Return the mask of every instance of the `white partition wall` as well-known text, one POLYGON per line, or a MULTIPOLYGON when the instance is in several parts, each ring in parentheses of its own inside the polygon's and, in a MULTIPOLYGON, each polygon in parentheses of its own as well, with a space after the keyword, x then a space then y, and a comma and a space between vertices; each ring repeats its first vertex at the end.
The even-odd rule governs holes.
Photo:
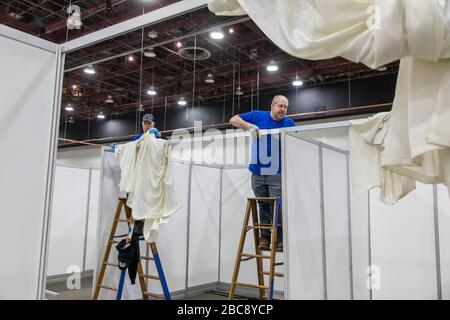
POLYGON ((435 231, 439 234, 438 240, 438 244, 440 248, 439 253, 440 260, 438 265, 441 276, 440 282, 442 295, 442 299, 450 300, 450 226, 450 202, 448 189, 444 185, 439 185, 435 188, 438 213, 438 224, 439 228, 435 231))
POLYGON ((12 257, 8 263, 0 264, 0 299, 42 299, 45 280, 45 262, 51 199, 51 189, 57 134, 56 130, 59 112, 59 94, 61 67, 60 51, 56 45, 5 26, 0 24, 0 74, 2 78, 0 86, 1 99, 0 104, 0 147, 2 154, 0 161, 0 200, 3 206, 0 212, 0 218, 3 222, 0 234, 0 243, 4 244, 1 253, 6 257, 12 257))
POLYGON ((197 165, 193 165, 192 169, 191 186, 191 194, 189 224, 189 246, 188 287, 193 287, 218 281, 219 243, 219 228, 220 194, 221 190, 220 183, 220 169, 201 166, 197 165))
POLYGON ((418 184, 417 189, 393 206, 384 204, 378 200, 379 190, 370 191, 371 257, 374 276, 373 280, 372 295, 373 299, 438 299, 436 265, 435 231, 434 224, 433 186, 429 185, 418 184))
MULTIPOLYGON (((159 230, 157 246, 167 281, 168 287, 171 292, 178 292, 185 289, 186 281, 186 265, 187 243, 187 227, 188 215, 190 170, 190 165, 186 164, 173 162, 171 167, 174 178, 176 176, 176 182, 174 185, 175 193, 182 205, 181 209, 172 215, 168 224, 161 225, 159 230)), ((159 281, 151 280, 147 280, 147 286, 150 292, 158 294, 162 294, 162 289, 159 281)), ((157 271, 155 265, 152 261, 146 261, 144 268, 147 274, 157 275, 157 271)), ((148 250, 144 251, 148 256, 148 250)))
POLYGON ((48 261, 47 276, 58 275, 66 273, 71 273, 76 270, 83 271, 83 266, 86 222, 87 216, 86 212, 88 200, 89 181, 90 171, 85 169, 61 167, 56 167, 55 178, 55 189, 53 199, 48 261), (72 266, 77 269, 67 269, 72 266))

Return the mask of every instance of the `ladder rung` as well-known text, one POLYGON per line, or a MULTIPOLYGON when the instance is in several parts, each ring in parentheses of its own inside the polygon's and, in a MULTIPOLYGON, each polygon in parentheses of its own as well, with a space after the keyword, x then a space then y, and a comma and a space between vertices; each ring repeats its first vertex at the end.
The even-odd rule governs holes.
POLYGON ((119 243, 119 241, 115 240, 111 240, 113 241, 109 241, 110 244, 119 243))
MULTIPOLYGON (((284 277, 284 274, 282 273, 276 272, 275 271, 274 276, 280 277, 284 277)), ((263 274, 268 275, 270 275, 270 272, 264 271, 263 274)))
POLYGON ((244 257, 257 258, 269 259, 272 257, 264 255, 252 254, 243 253, 240 255, 244 257))
POLYGON ((273 229, 275 228, 270 226, 265 227, 267 226, 247 226, 248 230, 253 229, 273 229))
POLYGON ((275 197, 249 197, 248 200, 276 200, 279 198, 275 197))
MULTIPOLYGON (((273 300, 284 300, 284 299, 276 297, 273 297, 273 300)), ((263 300, 267 300, 270 298, 266 296, 263 296, 262 298, 263 300)))
POLYGON ((144 260, 154 260, 154 258, 149 256, 141 256, 140 258, 144 260))
POLYGON ((263 289, 269 289, 268 287, 261 285, 251 284, 245 283, 241 283, 237 282, 236 285, 248 287, 263 289))
POLYGON ((144 295, 157 298, 162 299, 164 299, 164 297, 160 295, 148 292, 144 292, 144 295))
POLYGON ((113 291, 118 291, 118 289, 103 285, 99 285, 100 289, 101 288, 107 289, 113 291))
POLYGON ((117 222, 126 222, 131 223, 132 221, 133 220, 123 219, 116 219, 117 222))
POLYGON ((119 267, 118 264, 111 263, 107 262, 105 262, 104 265, 110 266, 119 267))
POLYGON ((151 275, 147 275, 146 274, 142 275, 143 278, 147 278, 155 280, 159 280, 161 279, 157 276, 151 275))

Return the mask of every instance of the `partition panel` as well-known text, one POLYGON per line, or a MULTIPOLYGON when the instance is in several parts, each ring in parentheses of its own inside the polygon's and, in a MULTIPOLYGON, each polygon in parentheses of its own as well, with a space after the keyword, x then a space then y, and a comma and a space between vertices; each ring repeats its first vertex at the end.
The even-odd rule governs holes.
POLYGON ((88 216, 88 221, 86 239, 85 267, 84 270, 93 270, 95 265, 96 257, 96 250, 97 226, 98 222, 100 183, 100 170, 94 169, 91 170, 90 191, 89 201, 88 216))
MULTIPOLYGON (((178 291, 185 289, 187 240, 188 199, 189 193, 189 164, 184 164, 172 162, 171 169, 174 181, 174 186, 175 194, 183 206, 171 216, 169 223, 160 225, 157 242, 157 247, 166 278, 168 287, 171 292, 178 291)), ((150 292, 158 294, 162 294, 162 288, 159 281, 152 280, 148 280, 148 287, 150 292)), ((146 261, 145 269, 150 274, 157 275, 157 270, 153 261, 146 261)))
POLYGON ((51 201, 51 190, 53 170, 57 120, 59 107, 55 93, 59 85, 59 58, 56 45, 2 25, 0 25, 0 74, 3 78, 0 87, 1 105, 0 128, 0 148, 2 152, 0 159, 0 200, 2 204, 0 218, 3 222, 0 232, 0 243, 4 244, 2 248, 2 256, 14 258, 0 265, 0 299, 40 299, 43 293, 45 269, 46 243, 51 201), (33 127, 23 127, 31 121, 33 127), (44 50, 45 46, 52 50, 44 50), (45 45, 38 46, 41 42, 45 45))
POLYGON ((220 169, 201 166, 193 165, 192 169, 191 188, 189 243, 188 287, 190 287, 218 281, 218 269, 219 227, 220 195, 220 169))
POLYGON ((285 140, 284 168, 285 186, 284 192, 286 197, 285 209, 287 234, 288 250, 287 254, 288 258, 286 262, 287 267, 288 299, 323 299, 325 294, 324 289, 325 282, 323 268, 323 257, 321 212, 320 171, 319 146, 305 141, 293 136, 286 135, 285 140))
POLYGON ((387 205, 379 201, 379 189, 370 190, 371 244, 372 265, 373 271, 372 299, 437 299, 437 288, 433 198, 433 186, 417 183, 417 189, 394 205, 387 205))
POLYGON ((86 209, 88 201, 89 170, 76 168, 62 167, 56 167, 50 236, 48 263, 47 276, 57 275, 67 273, 72 273, 74 270, 68 270, 68 266, 76 266, 81 272, 83 269, 84 245, 86 220, 86 209))
POLYGON ((441 282, 442 297, 445 301, 450 299, 450 228, 450 206, 449 191, 445 185, 436 185, 437 197, 438 220, 439 226, 438 230, 439 234, 440 258, 441 282))
POLYGON ((333 151, 324 147, 322 150, 323 170, 325 229, 326 240, 327 280, 327 299, 352 299, 352 277, 351 252, 349 244, 349 231, 350 226, 349 221, 350 210, 348 200, 348 185, 347 158, 346 154, 333 151))

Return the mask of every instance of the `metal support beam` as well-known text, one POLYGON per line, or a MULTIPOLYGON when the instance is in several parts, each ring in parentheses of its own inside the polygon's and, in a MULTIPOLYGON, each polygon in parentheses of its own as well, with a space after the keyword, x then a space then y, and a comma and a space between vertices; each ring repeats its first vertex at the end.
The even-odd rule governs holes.
POLYGON ((66 53, 80 49, 129 32, 143 27, 161 22, 165 20, 203 8, 207 5, 207 0, 184 0, 150 12, 137 17, 130 19, 109 27, 70 41, 62 45, 62 51, 66 53))

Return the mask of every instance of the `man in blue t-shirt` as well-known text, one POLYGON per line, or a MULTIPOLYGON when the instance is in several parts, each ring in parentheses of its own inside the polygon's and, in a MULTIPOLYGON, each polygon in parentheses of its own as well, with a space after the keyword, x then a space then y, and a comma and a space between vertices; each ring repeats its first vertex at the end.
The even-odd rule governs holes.
MULTIPOLYGON (((253 137, 251 160, 249 168, 252 174, 252 188, 256 197, 281 197, 281 146, 279 138, 274 135, 268 135, 260 136, 259 129, 274 129, 288 127, 292 127, 296 125, 292 119, 286 117, 289 102, 285 96, 278 95, 273 98, 271 106, 271 111, 254 111, 234 116, 230 121, 232 125, 238 128, 246 130, 251 132, 253 137)), ((258 201, 259 211, 260 223, 271 224, 272 220, 273 209, 270 201, 258 201)), ((260 234, 260 249, 270 249, 270 231, 266 229, 261 229, 260 234)), ((282 228, 277 228, 277 249, 282 250, 282 228)))

